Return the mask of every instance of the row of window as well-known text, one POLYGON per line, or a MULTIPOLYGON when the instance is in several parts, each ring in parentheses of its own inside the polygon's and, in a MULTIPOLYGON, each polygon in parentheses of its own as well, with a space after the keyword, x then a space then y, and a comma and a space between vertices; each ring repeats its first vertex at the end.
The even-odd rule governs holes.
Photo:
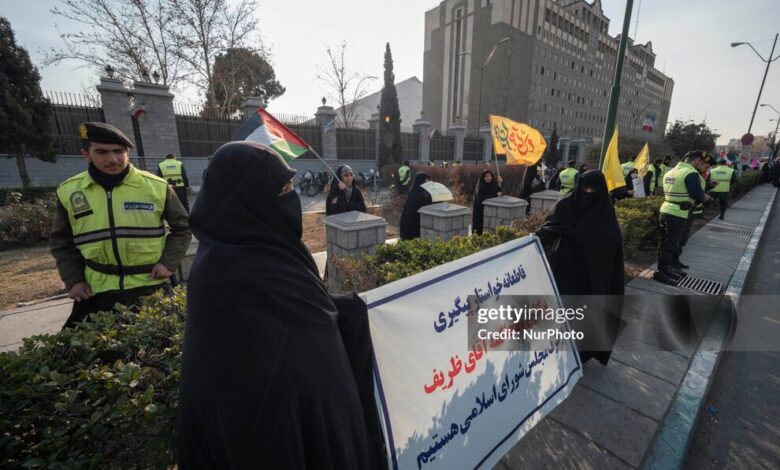
POLYGON ((570 124, 560 124, 556 121, 552 120, 531 118, 528 123, 533 127, 542 131, 551 131, 556 128, 559 133, 566 135, 569 134, 574 134, 577 136, 588 136, 595 137, 600 135, 603 129, 596 127, 581 126, 570 124))
POLYGON ((545 10, 545 21, 555 27, 566 33, 571 35, 583 42, 587 42, 588 32, 584 29, 578 26, 561 15, 547 7, 545 10))

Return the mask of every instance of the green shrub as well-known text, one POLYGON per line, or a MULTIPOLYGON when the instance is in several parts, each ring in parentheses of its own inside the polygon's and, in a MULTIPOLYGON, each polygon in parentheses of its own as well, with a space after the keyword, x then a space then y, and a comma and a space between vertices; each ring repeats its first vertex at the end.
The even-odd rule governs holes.
POLYGON ((0 206, 4 206, 13 202, 11 195, 13 193, 17 193, 21 194, 21 198, 18 202, 28 203, 36 201, 40 199, 48 199, 56 193, 57 186, 31 186, 24 188, 0 188, 0 206))
POLYGON ((760 170, 750 170, 748 171, 743 171, 741 176, 737 178, 733 191, 733 196, 739 196, 749 191, 759 183, 761 174, 760 170))
POLYGON ((528 232, 510 227, 499 227, 495 233, 486 233, 469 237, 456 237, 446 242, 420 239, 398 241, 394 244, 385 244, 378 247, 375 254, 358 259, 343 259, 336 261, 337 267, 345 277, 344 290, 365 291, 418 273, 477 252, 527 235, 528 232))
POLYGON ((15 246, 34 244, 43 240, 48 240, 51 227, 56 212, 56 198, 50 194, 48 197, 38 199, 29 203, 14 203, 0 207, 0 250, 15 246))
POLYGON ((183 331, 183 315, 186 307, 184 291, 177 289, 173 295, 157 294, 148 298, 137 313, 121 307, 119 313, 102 313, 95 315, 94 322, 55 334, 27 338, 18 353, 0 353, 0 467, 83 468, 163 468, 174 464, 174 436, 177 416, 179 369, 183 331))

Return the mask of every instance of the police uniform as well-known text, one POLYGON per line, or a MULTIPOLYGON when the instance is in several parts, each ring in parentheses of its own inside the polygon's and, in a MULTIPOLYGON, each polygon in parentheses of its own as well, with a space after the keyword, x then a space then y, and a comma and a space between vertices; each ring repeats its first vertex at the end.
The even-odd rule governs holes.
POLYGON ((168 182, 174 189, 174 191, 179 198, 186 211, 189 213, 188 193, 189 183, 186 171, 181 161, 177 160, 173 154, 169 154, 166 159, 159 163, 157 174, 168 182))
MULTIPOLYGON (((679 260, 686 232, 690 228, 688 224, 694 202, 704 202, 706 197, 700 185, 700 174, 689 162, 681 161, 665 175, 663 184, 664 194, 664 201, 660 209, 660 219, 663 235, 659 249, 658 262, 658 270, 653 277, 660 282, 671 284, 678 282, 682 274, 682 266, 679 260)), ((687 158, 696 157, 710 159, 705 153, 697 151, 686 154, 687 158)))
POLYGON ((560 182, 560 193, 567 193, 571 191, 574 187, 576 183, 579 176, 579 172, 573 167, 569 167, 560 172, 558 177, 560 182))
MULTIPOLYGON (((111 310, 115 303, 131 304, 163 287, 167 279, 159 278, 149 279, 154 266, 159 263, 174 273, 187 251, 191 237, 187 221, 187 213, 167 181, 152 174, 138 169, 128 162, 128 166, 119 175, 106 175, 90 164, 89 169, 66 180, 58 186, 56 217, 51 230, 51 248, 60 276, 68 291, 76 284, 85 282, 94 296, 88 299, 74 302, 73 309, 64 327, 70 327, 97 311, 111 310), (165 221, 170 226, 170 233, 166 233, 165 221)), ((80 126, 82 140, 89 142, 120 145, 131 149, 133 143, 115 127, 102 123, 85 123, 80 126)))
POLYGON ((719 206, 720 212, 719 219, 724 219, 725 213, 728 206, 731 188, 736 181, 736 173, 734 169, 727 166, 725 160, 720 160, 718 166, 714 168, 710 171, 709 178, 710 182, 717 184, 710 190, 710 194, 719 201, 719 206))
POLYGON ((404 194, 408 193, 410 187, 411 179, 411 168, 405 164, 398 168, 398 179, 399 187, 398 185, 399 194, 404 194))

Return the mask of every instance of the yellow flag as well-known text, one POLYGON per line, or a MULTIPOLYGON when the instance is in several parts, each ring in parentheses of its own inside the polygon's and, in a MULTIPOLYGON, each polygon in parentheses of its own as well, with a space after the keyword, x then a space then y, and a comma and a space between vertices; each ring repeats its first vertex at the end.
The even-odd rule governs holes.
POLYGON ((607 182, 608 192, 620 187, 625 186, 625 181, 620 164, 618 149, 618 130, 616 126, 614 133, 607 149, 602 168, 604 174, 607 182))
POLYGON ((638 169, 638 174, 640 178, 644 178, 647 172, 650 163, 649 148, 648 144, 646 143, 635 160, 634 164, 634 168, 638 169))
POLYGON ((547 144, 541 133, 533 127, 499 116, 489 115, 491 132, 495 153, 506 155, 507 165, 517 165, 530 166, 536 164, 541 158, 547 148, 547 144))

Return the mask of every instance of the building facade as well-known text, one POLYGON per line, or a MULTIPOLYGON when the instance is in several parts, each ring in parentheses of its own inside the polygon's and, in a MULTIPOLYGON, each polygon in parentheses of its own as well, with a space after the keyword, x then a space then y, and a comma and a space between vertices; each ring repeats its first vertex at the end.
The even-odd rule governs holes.
MULTIPOLYGON (((466 126, 468 134, 476 135, 480 126, 487 126, 487 114, 498 114, 532 125, 547 135, 557 128, 565 158, 582 157, 585 147, 600 140, 603 134, 620 37, 609 36, 609 19, 604 16, 600 0, 589 3, 584 0, 445 0, 425 14, 423 109, 426 118, 442 131, 459 122, 466 126)), ((661 137, 666 127, 674 82, 656 68, 652 43, 635 44, 629 39, 623 71, 617 122, 620 134, 648 139, 661 137)))

